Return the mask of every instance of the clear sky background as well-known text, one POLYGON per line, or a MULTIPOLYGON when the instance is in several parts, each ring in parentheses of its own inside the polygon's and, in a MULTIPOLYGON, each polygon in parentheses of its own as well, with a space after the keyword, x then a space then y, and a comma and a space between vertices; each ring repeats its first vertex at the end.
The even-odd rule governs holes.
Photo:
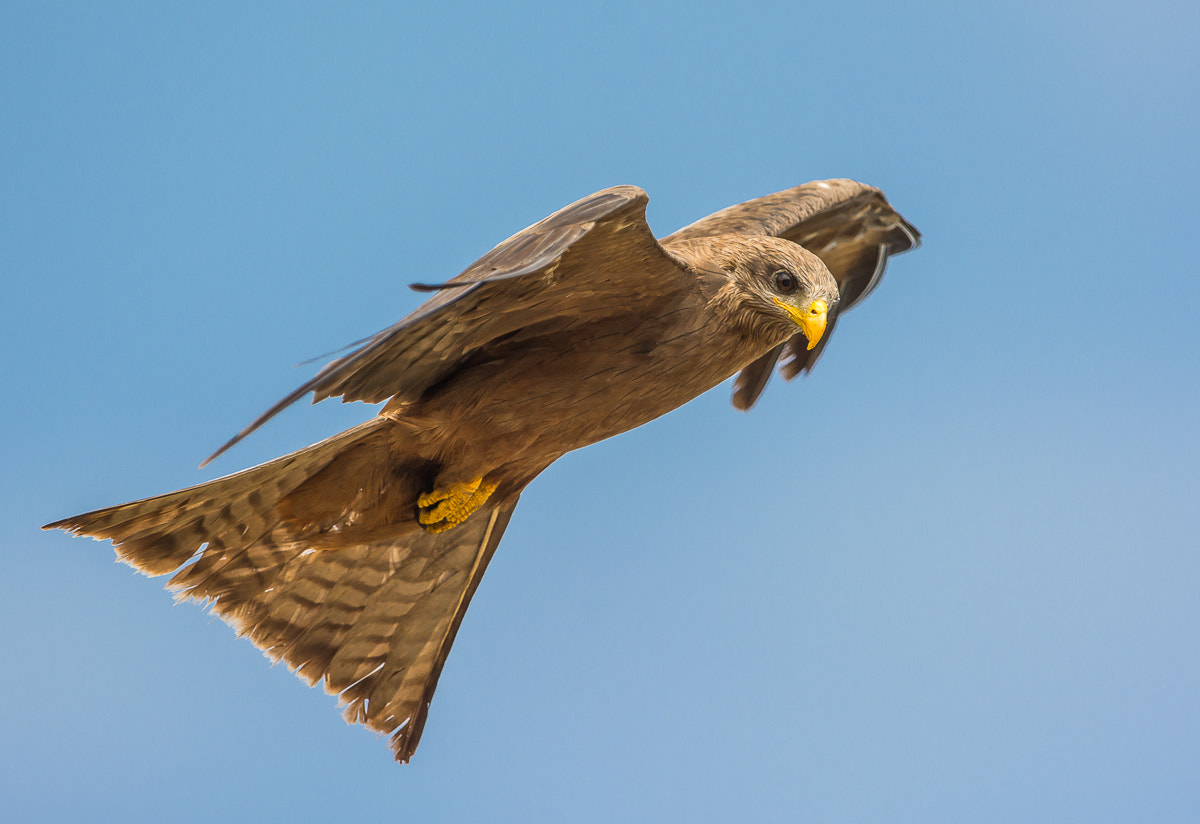
POLYGON ((41 3, 0 3, 0 309, 6 397, 0 408, 0 800, 10 821, 510 821, 1135 822, 1200 820, 1200 359, 1197 350, 1200 147, 1200 8, 1194 2, 836 3, 277 4, 41 3), (843 321, 816 372, 791 384, 776 381, 749 415, 730 408, 728 385, 641 429, 566 457, 531 485, 458 635, 413 764, 395 766, 383 739, 343 723, 331 697, 306 687, 204 612, 117 564, 109 545, 37 531, 49 520, 199 482, 304 446, 372 415, 362 405, 297 406, 201 473, 195 464, 314 369, 291 365, 387 326, 420 302, 406 283, 447 279, 503 238, 577 198, 614 183, 644 186, 659 235, 733 203, 826 176, 875 183, 926 236, 923 249, 895 259, 881 288, 843 321))

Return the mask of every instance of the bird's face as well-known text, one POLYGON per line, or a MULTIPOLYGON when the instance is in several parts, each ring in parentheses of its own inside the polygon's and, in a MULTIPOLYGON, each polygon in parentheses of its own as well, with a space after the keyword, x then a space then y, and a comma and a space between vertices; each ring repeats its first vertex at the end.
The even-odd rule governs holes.
POLYGON ((794 333, 797 326, 804 335, 810 350, 816 346, 825 332, 829 317, 836 311, 839 300, 839 293, 836 281, 820 258, 792 242, 776 238, 754 237, 746 239, 753 242, 752 254, 740 254, 730 260, 733 275, 741 290, 743 305, 760 315, 766 315, 783 324, 794 333))

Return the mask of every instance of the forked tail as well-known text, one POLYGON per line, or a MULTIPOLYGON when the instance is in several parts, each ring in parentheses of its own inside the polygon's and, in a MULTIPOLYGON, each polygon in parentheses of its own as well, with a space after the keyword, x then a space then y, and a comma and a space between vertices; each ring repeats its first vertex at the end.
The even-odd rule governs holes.
POLYGON ((416 496, 427 481, 427 467, 416 461, 407 463, 390 452, 386 418, 376 418, 328 440, 254 468, 176 492, 64 519, 46 526, 112 541, 120 558, 147 575, 175 573, 168 585, 182 597, 210 602, 213 611, 275 660, 282 660, 311 685, 323 680, 326 691, 340 696, 347 720, 390 735, 396 759, 405 763, 417 746, 437 680, 465 611, 515 507, 516 496, 490 502, 461 525, 438 535, 425 533, 415 524, 416 496))

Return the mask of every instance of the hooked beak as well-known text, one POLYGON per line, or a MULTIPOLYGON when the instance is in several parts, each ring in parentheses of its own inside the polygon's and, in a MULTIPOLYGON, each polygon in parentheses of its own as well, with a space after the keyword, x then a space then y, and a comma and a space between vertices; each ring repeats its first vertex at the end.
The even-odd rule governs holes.
POLYGON ((784 309, 792 320, 800 327, 808 342, 807 350, 812 350, 821 339, 826 329, 827 323, 828 303, 822 299, 816 299, 804 310, 799 309, 777 298, 773 298, 774 302, 784 309))

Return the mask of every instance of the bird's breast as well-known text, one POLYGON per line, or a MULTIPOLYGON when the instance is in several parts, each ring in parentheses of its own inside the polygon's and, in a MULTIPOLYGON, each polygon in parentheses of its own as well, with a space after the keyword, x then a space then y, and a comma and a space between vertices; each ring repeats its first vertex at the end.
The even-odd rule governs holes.
POLYGON ((489 450, 550 461, 563 454, 640 426, 682 405, 727 379, 769 347, 730 330, 662 324, 657 328, 593 328, 548 339, 526 341, 520 346, 488 353, 458 371, 420 404, 420 415, 434 422, 446 449, 455 451, 464 441, 487 442, 489 450))

